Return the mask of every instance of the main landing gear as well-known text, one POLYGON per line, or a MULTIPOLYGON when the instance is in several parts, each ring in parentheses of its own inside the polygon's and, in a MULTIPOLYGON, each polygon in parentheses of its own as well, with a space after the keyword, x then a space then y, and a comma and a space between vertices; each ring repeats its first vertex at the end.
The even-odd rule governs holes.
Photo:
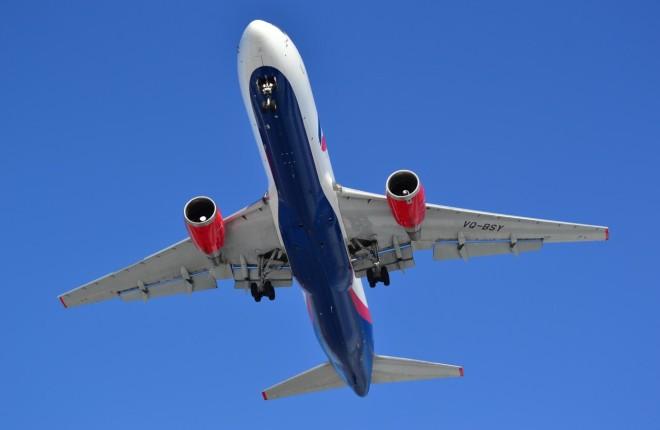
POLYGON ((256 83, 258 91, 264 96, 264 100, 261 107, 263 111, 271 111, 273 112, 277 110, 277 106, 275 101, 272 96, 277 87, 277 81, 275 76, 263 76, 265 77, 258 78, 256 83))
POLYGON ((386 286, 390 286, 390 282, 389 271, 385 265, 379 267, 377 266, 367 269, 366 273, 369 286, 374 289, 378 282, 382 282, 386 286))
MULTIPOLYGON (((276 248, 263 254, 258 255, 258 260, 256 264, 248 270, 246 260, 241 256, 243 269, 239 272, 243 274, 243 279, 248 282, 250 292, 255 302, 260 302, 263 297, 267 297, 271 301, 275 299, 275 286, 273 282, 278 286, 287 286, 287 281, 291 281, 290 270, 287 278, 282 276, 282 271, 285 267, 288 272, 288 259, 285 253, 280 249, 276 248), (257 272, 255 277, 254 268, 257 272)), ((245 284, 242 284, 241 288, 245 288, 245 284)))
POLYGON ((259 285, 255 282, 250 284, 250 291, 252 296, 256 302, 260 302, 263 296, 268 297, 269 300, 272 301, 275 299, 275 289, 270 281, 266 281, 260 289, 259 285))

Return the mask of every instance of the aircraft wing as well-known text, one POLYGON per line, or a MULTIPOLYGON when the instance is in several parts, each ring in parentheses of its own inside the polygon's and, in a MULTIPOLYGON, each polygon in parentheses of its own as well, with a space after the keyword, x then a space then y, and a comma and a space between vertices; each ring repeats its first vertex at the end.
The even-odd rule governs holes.
POLYGON ((213 261, 198 250, 190 239, 184 239, 132 265, 88 283, 61 295, 59 299, 65 307, 69 307, 97 302, 118 297, 125 301, 142 300, 179 293, 189 293, 216 288, 216 280, 234 278, 236 288, 248 288, 250 282, 259 279, 262 275, 271 281, 274 287, 291 285, 292 276, 275 227, 266 196, 255 203, 233 214, 225 219, 225 243, 220 256, 213 261))
POLYGON ((420 240, 412 241, 404 230, 394 220, 385 196, 337 186, 340 210, 349 240, 349 250, 352 256, 353 266, 358 276, 365 276, 367 268, 372 267, 376 258, 390 270, 401 270, 414 266, 413 254, 415 250, 432 249, 434 260, 460 259, 466 260, 473 257, 503 254, 516 254, 540 249, 544 243, 594 241, 607 240, 609 235, 607 227, 513 216, 431 204, 427 204, 425 219, 422 225, 420 240))

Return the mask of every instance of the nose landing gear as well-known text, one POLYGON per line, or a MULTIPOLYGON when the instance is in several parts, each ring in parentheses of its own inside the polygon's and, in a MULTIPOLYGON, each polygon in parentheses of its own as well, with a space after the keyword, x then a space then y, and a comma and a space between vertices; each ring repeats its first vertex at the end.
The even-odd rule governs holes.
POLYGON ((264 96, 264 100, 261 106, 263 111, 271 111, 273 112, 277 110, 277 106, 275 101, 272 96, 274 91, 277 89, 277 81, 275 76, 265 76, 256 80, 257 90, 264 96))

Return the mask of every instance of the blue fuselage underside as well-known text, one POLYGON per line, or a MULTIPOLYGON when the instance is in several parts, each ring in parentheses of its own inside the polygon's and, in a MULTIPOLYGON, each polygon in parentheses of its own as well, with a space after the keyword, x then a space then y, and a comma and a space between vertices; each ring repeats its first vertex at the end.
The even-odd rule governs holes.
POLYGON ((337 215, 323 191, 314 161, 299 105, 291 85, 284 75, 273 67, 260 67, 253 72, 250 81, 250 95, 261 138, 278 194, 278 215, 280 232, 293 274, 304 290, 317 338, 332 364, 348 385, 359 395, 365 396, 370 386, 373 353, 372 325, 360 316, 349 293, 353 280, 353 272, 337 215), (275 78, 278 85, 272 94, 277 110, 262 110, 264 97, 256 86, 257 80, 266 76, 275 78))

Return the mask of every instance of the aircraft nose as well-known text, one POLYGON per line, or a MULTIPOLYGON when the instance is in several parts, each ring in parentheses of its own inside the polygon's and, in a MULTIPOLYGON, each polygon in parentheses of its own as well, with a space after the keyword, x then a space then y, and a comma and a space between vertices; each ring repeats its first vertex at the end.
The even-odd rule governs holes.
POLYGON ((263 38, 268 31, 272 25, 264 21, 260 20, 254 20, 248 24, 243 33, 242 38, 253 41, 257 41, 263 38))
POLYGON ((258 55, 267 50, 271 46, 273 42, 279 40, 283 34, 277 27, 265 21, 259 20, 254 20, 245 28, 239 45, 241 51, 250 51, 244 53, 248 55, 258 55))

